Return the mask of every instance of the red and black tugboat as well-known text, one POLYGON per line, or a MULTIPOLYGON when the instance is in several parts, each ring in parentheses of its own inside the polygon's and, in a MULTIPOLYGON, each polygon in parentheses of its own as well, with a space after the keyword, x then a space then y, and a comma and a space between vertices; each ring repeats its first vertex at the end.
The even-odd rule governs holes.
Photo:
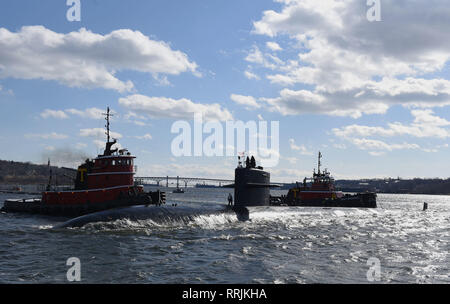
POLYGON ((303 206, 306 207, 351 207, 376 208, 376 194, 372 192, 359 193, 351 195, 352 194, 343 194, 342 192, 335 189, 334 180, 333 178, 327 170, 321 171, 321 159, 322 155, 319 151, 317 174, 314 168, 312 179, 304 178, 303 183, 299 183, 297 182, 295 187, 291 188, 286 196, 270 198, 273 205, 303 206))
POLYGON ((46 191, 42 193, 42 199, 5 200, 2 211, 9 212, 21 212, 61 216, 77 216, 118 207, 124 207, 136 205, 148 205, 152 204, 159 205, 165 203, 165 193, 160 191, 144 192, 143 186, 134 185, 134 156, 126 149, 112 149, 117 142, 116 138, 110 141, 109 121, 111 116, 109 108, 107 108, 106 119, 106 130, 107 140, 104 153, 91 160, 87 160, 78 167, 73 189, 62 191, 51 187, 50 178, 46 191))

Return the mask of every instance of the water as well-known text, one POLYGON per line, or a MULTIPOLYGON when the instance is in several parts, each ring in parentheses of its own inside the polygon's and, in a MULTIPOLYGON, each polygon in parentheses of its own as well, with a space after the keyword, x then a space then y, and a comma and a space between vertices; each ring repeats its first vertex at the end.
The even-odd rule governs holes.
MULTIPOLYGON (((93 223, 81 228, 65 229, 51 228, 65 220, 61 218, 0 213, 0 283, 67 283, 66 273, 69 268, 66 264, 68 257, 78 257, 81 262, 81 280, 85 283, 369 283, 367 275, 371 265, 366 264, 369 258, 377 258, 380 262, 380 283, 450 283, 449 243, 450 237, 450 196, 444 196, 379 194, 378 199, 379 209, 343 209, 258 207, 251 211, 251 222, 240 222, 231 214, 200 216, 188 225, 178 222, 158 224, 149 220, 133 222, 125 219, 110 223, 93 223), (422 211, 423 202, 429 202, 429 208, 426 212, 422 211)), ((185 194, 175 194, 168 192, 168 203, 197 205, 204 203, 225 204, 230 189, 199 189, 189 188, 185 194)), ((14 197, 25 198, 30 196, 22 195, 0 194, 0 206, 5 199, 14 197)), ((279 195, 283 191, 273 191, 279 195)))

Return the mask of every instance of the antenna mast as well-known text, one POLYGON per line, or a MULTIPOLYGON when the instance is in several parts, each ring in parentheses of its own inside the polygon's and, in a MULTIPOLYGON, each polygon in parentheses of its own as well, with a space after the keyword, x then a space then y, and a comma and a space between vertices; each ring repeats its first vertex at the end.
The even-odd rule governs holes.
POLYGON ((110 114, 110 109, 111 108, 107 107, 107 113, 101 113, 107 117, 105 119, 106 121, 107 122, 105 126, 106 128, 106 133, 105 133, 107 136, 107 143, 111 142, 110 141, 110 124, 109 120, 111 116, 115 116, 112 114, 110 114))
POLYGON ((320 172, 321 160, 320 162, 322 155, 320 151, 319 150, 318 159, 318 174, 320 174, 320 172))

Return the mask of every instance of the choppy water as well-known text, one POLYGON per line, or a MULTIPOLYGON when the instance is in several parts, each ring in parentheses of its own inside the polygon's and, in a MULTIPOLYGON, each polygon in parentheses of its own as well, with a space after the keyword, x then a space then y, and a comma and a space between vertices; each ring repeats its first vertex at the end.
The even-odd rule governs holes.
MULTIPOLYGON (((369 258, 377 258, 380 262, 380 283, 450 283, 450 261, 449 257, 450 241, 450 196, 404 195, 379 194, 379 209, 346 209, 258 207, 250 211, 251 222, 239 222, 233 214, 199 216, 190 224, 175 222, 158 224, 149 220, 137 221, 121 220, 111 223, 93 223, 82 228, 68 229, 51 228, 65 220, 58 218, 0 213, 0 283, 55 283, 66 282, 66 260, 70 257, 78 257, 81 261, 81 281, 87 283, 368 283, 367 274, 371 265, 366 264, 369 258), (422 211, 423 202, 429 202, 429 208, 426 212, 422 211)), ((189 189, 185 194, 168 194, 168 203, 188 204, 217 203, 225 204, 229 189, 189 189)), ((13 195, 0 194, 0 205, 13 195)))

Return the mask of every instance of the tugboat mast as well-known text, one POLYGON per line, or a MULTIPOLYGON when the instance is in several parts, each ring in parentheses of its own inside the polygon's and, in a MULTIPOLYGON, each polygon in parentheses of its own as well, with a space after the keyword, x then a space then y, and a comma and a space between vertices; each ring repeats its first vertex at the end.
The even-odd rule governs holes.
POLYGON ((110 113, 110 109, 111 108, 107 107, 107 113, 102 113, 102 115, 106 116, 105 121, 106 119, 106 126, 105 124, 106 130, 107 140, 105 150, 103 156, 109 156, 116 152, 117 152, 118 149, 111 149, 112 146, 117 143, 117 140, 113 138, 113 141, 110 141, 110 117, 115 115, 110 113))
POLYGON ((110 116, 115 116, 112 114, 110 114, 110 109, 111 108, 107 107, 107 113, 103 113, 101 114, 106 116, 105 120, 107 121, 107 122, 105 126, 106 128, 106 133, 105 133, 107 136, 107 143, 111 142, 110 141, 110 121, 109 123, 110 116))
POLYGON ((321 163, 320 159, 321 161, 322 155, 320 151, 319 150, 318 159, 318 174, 320 174, 320 169, 321 163))

